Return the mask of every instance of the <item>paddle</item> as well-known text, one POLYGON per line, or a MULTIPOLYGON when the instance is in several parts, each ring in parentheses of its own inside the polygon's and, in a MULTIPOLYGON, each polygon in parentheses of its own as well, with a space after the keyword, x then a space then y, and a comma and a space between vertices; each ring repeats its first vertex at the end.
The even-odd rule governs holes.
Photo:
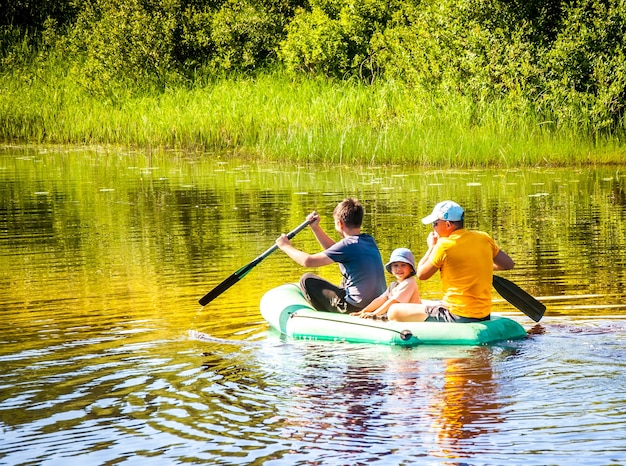
MULTIPOLYGON (((209 303, 227 290, 240 280, 263 260, 278 248, 278 245, 274 245, 271 247, 248 264, 240 268, 200 299, 199 303, 203 306, 209 303)), ((292 239, 296 234, 309 225, 310 221, 306 220, 292 231, 287 234, 288 239, 292 239)))
POLYGON ((515 284, 504 278, 494 275, 493 278, 493 285, 497 292, 506 300, 537 323, 542 318, 546 310, 546 306, 527 293, 515 284))

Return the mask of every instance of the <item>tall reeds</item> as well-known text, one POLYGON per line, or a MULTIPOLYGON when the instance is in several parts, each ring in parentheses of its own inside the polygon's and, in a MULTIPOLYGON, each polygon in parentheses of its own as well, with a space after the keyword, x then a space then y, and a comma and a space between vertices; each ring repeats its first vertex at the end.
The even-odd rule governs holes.
POLYGON ((301 162, 391 164, 419 164, 433 166, 498 166, 557 165, 622 162, 624 151, 619 134, 600 140, 590 136, 577 125, 554 127, 546 116, 535 113, 529 103, 504 96, 500 101, 475 103, 458 92, 431 92, 389 82, 379 82, 372 85, 317 78, 293 78, 279 72, 269 72, 253 77, 227 77, 200 84, 169 87, 164 91, 136 88, 123 95, 96 95, 81 87, 62 66, 62 61, 35 62, 27 66, 6 67, 0 78, 0 141, 45 144, 114 144, 153 149, 172 148, 206 152, 226 157, 234 155, 301 162))

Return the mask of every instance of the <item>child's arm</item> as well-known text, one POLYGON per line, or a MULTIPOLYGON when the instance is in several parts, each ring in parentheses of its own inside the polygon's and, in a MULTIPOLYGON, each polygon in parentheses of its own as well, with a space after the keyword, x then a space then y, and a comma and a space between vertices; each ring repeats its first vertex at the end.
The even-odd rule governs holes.
POLYGON ((371 313, 375 311, 380 307, 385 304, 386 299, 386 292, 376 298, 367 306, 360 311, 351 313, 354 316, 363 317, 367 314, 371 313))
POLYGON ((392 298, 389 298, 385 300, 385 301, 382 305, 367 315, 361 317, 372 317, 381 316, 385 314, 388 310, 391 305, 398 302, 398 301, 392 298))
POLYGON ((386 292, 375 300, 360 312, 355 314, 361 317, 375 317, 384 315, 389 309, 392 304, 397 303, 421 303, 417 283, 413 277, 401 282, 392 283, 386 292))
POLYGON ((288 238, 284 233, 276 240, 275 244, 293 260, 300 265, 304 267, 320 267, 334 263, 334 261, 323 252, 317 253, 312 255, 298 249, 293 246, 288 238))
POLYGON ((370 305, 358 312, 352 313, 352 315, 364 318, 370 318, 380 316, 385 314, 388 310, 392 303, 399 302, 392 298, 388 298, 383 295, 375 299, 370 305))

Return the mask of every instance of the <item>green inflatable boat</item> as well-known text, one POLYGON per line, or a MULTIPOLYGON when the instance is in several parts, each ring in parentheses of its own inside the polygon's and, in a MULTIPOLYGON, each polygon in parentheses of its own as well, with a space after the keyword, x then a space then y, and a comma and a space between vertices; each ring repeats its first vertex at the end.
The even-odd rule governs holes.
POLYGON ((260 302, 261 314, 271 327, 283 334, 294 339, 321 340, 405 346, 430 345, 478 345, 525 338, 528 334, 521 325, 513 320, 503 317, 493 316, 489 321, 473 323, 447 323, 431 322, 411 323, 365 319, 344 314, 321 312, 314 310, 304 297, 298 285, 294 284, 285 284, 266 292, 260 302))

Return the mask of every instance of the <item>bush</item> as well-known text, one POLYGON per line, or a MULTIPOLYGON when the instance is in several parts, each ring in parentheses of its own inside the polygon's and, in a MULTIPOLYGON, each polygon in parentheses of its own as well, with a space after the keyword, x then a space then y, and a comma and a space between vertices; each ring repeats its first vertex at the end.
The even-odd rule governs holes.
POLYGON ((85 6, 78 18, 76 26, 72 29, 67 46, 67 51, 76 58, 72 71, 78 81, 91 92, 109 97, 127 94, 133 90, 163 89, 176 72, 172 59, 174 46, 174 33, 177 24, 176 16, 179 6, 176 0, 152 1, 144 2, 140 0, 95 0, 85 6))
POLYGON ((322 73, 328 76, 344 77, 348 74, 370 79, 374 73, 370 65, 371 58, 370 43, 371 37, 378 31, 382 30, 391 18, 391 13, 396 5, 395 2, 387 2, 380 0, 350 0, 346 1, 319 0, 311 2, 311 10, 299 8, 293 20, 287 27, 287 38, 280 44, 279 56, 290 72, 304 71, 310 73, 322 73))
POLYGON ((373 37, 371 46, 377 66, 387 79, 398 79, 411 85, 432 89, 450 89, 469 96, 476 102, 503 98, 533 103, 536 111, 555 126, 574 125, 591 132, 610 131, 623 126, 626 94, 626 4, 617 0, 587 0, 572 3, 552 2, 545 7, 536 1, 522 2, 499 0, 488 2, 473 0, 443 0, 439 2, 423 2, 416 6, 408 2, 396 13, 386 29, 373 37))
POLYGON ((40 30, 44 28, 44 25, 47 20, 52 20, 56 23, 62 26, 73 23, 80 9, 80 2, 71 0, 0 0, 0 9, 3 13, 0 17, 0 26, 12 26, 20 28, 40 30))
POLYGON ((499 8, 496 2, 448 1, 416 6, 406 4, 402 11, 396 14, 387 29, 373 38, 372 43, 376 64, 388 79, 399 79, 412 85, 433 89, 442 88, 455 90, 479 100, 498 98, 508 93, 518 93, 534 83, 539 72, 536 66, 536 47, 529 38, 535 32, 529 21, 513 22, 510 11, 499 8))
POLYGON ((623 123, 626 100, 626 4, 617 0, 608 2, 593 0, 586 0, 567 10, 563 22, 563 26, 551 48, 547 50, 540 66, 544 70, 542 77, 545 90, 538 98, 538 104, 558 120, 569 124, 580 125, 595 133, 609 131, 623 123))
POLYGON ((195 79, 197 70, 212 73, 256 69, 270 64, 278 42, 283 36, 284 26, 295 7, 287 0, 224 0, 220 1, 200 0, 93 0, 85 2, 69 36, 67 52, 78 59, 73 71, 79 81, 92 92, 112 97, 128 94, 130 88, 149 89, 163 89, 169 84, 178 84, 184 75, 195 79))
POLYGON ((210 34, 214 48, 214 55, 211 59, 212 63, 222 70, 250 70, 269 63, 271 56, 275 56, 274 51, 283 33, 285 17, 273 10, 272 5, 262 1, 254 0, 228 0, 213 17, 210 26, 210 34))

